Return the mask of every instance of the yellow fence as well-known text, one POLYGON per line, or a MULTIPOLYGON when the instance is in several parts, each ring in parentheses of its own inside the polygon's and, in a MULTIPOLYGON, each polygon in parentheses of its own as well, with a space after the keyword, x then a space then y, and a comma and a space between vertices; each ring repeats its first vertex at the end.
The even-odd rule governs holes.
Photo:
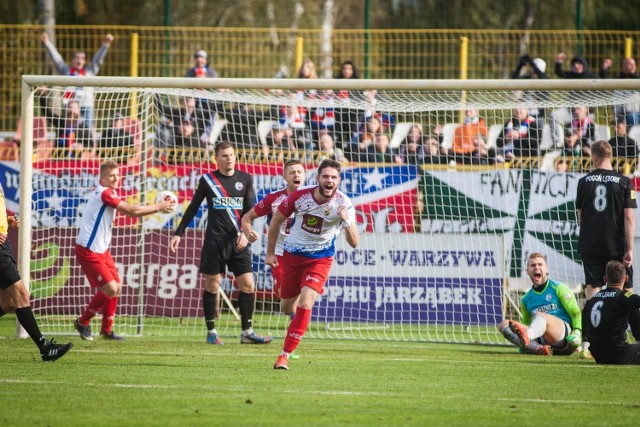
MULTIPOLYGON (((613 58, 613 75, 618 75, 620 59, 631 55, 640 38, 640 32, 512 31, 432 30, 334 30, 328 38, 319 30, 306 30, 226 28, 99 26, 57 26, 55 30, 55 44, 65 60, 69 62, 75 50, 86 50, 89 61, 101 45, 105 34, 110 33, 116 37, 99 75, 165 77, 183 76, 192 65, 193 53, 199 49, 207 50, 211 67, 215 67, 221 77, 273 77, 284 66, 292 77, 303 56, 315 61, 319 77, 333 77, 342 61, 351 60, 359 67, 362 77, 396 79, 497 79, 508 78, 520 55, 525 52, 544 59, 547 63, 547 74, 553 78, 553 65, 557 52, 564 51, 570 57, 579 54, 585 57, 596 72, 604 58, 613 58)), ((6 135, 16 128, 20 109, 20 74, 48 74, 53 72, 40 41, 43 26, 27 25, 0 25, 0 130, 6 135)))

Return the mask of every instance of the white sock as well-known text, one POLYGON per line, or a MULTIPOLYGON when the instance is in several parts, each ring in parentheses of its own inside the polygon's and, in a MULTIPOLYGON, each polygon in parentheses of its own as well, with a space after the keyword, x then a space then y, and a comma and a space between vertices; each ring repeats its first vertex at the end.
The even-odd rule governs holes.
POLYGON ((250 329, 244 330, 242 331, 242 335, 244 336, 248 336, 252 334, 254 333, 252 332, 254 332, 252 328, 248 328, 250 329))
POLYGON ((545 334, 547 322, 545 316, 535 316, 528 328, 527 334, 528 334, 530 340, 536 339, 540 337, 545 334))
POLYGON ((218 331, 217 333, 217 329, 213 328, 215 329, 208 331, 208 335, 211 335, 216 334, 217 336, 218 331))

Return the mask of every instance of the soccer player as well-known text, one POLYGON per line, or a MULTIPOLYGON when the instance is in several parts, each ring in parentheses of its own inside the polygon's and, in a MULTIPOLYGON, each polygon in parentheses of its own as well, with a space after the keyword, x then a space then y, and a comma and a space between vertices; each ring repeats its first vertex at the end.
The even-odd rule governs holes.
POLYGON ((269 336, 263 337, 253 331, 252 323, 255 301, 255 288, 253 275, 251 254, 245 234, 241 232, 241 216, 253 208, 255 196, 251 174, 235 169, 236 156, 234 146, 228 142, 220 142, 215 147, 215 157, 218 169, 201 177, 198 186, 188 207, 170 242, 170 249, 175 253, 188 224, 192 221, 202 202, 206 199, 208 208, 208 222, 202 250, 199 271, 207 276, 202 300, 207 331, 207 344, 223 344, 218 335, 215 325, 218 292, 226 267, 235 275, 235 282, 239 289, 238 304, 241 316, 241 344, 269 344, 273 339, 269 336))
MULTIPOLYGON (((630 179, 614 171, 611 163, 612 148, 607 141, 598 141, 591 146, 591 158, 595 170, 578 180, 576 201, 575 202, 580 230, 579 235, 578 250, 582 256, 586 287, 585 292, 587 301, 604 286, 605 269, 609 260, 615 260, 623 263, 627 270, 628 280, 625 284, 625 289, 632 290, 632 266, 635 231, 635 220, 634 211, 637 207, 636 195, 630 179)), ((640 310, 630 311, 629 321, 634 337, 640 341, 640 310)), ((583 356, 590 358, 586 333, 583 345, 583 356)))
POLYGON ((532 282, 532 288, 523 295, 520 300, 520 308, 523 323, 505 320, 500 323, 499 329, 506 339, 522 349, 522 353, 545 355, 569 355, 573 354, 581 342, 582 337, 581 312, 574 294, 567 285, 549 279, 546 256, 542 253, 534 252, 529 256, 527 264, 527 273, 532 282))
MULTIPOLYGON (((280 190, 267 194, 261 201, 242 217, 242 230, 250 243, 254 243, 257 239, 258 235, 252 228, 252 222, 257 218, 267 215, 270 217, 276 212, 282 201, 297 190, 304 183, 306 172, 300 160, 289 160, 284 164, 283 176, 287 186, 285 189, 280 190)), ((290 229, 291 218, 282 224, 275 248, 275 253, 279 261, 278 266, 270 268, 273 280, 273 289, 279 299, 280 293, 282 266, 283 242, 290 229)))
POLYGON ((282 351, 274 365, 274 369, 288 369, 289 357, 299 344, 309 324, 314 303, 323 290, 332 263, 335 250, 335 240, 340 231, 344 229, 347 242, 354 248, 359 245, 359 235, 353 205, 348 196, 338 190, 340 182, 340 163, 327 159, 320 164, 317 175, 317 185, 297 191, 282 202, 273 217, 269 228, 266 264, 277 268, 280 262, 275 253, 276 245, 282 225, 291 215, 295 215, 290 231, 283 241, 281 301, 282 311, 286 314, 295 314, 288 328, 282 351))
POLYGON ((73 343, 61 344, 55 343, 54 339, 48 340, 42 335, 32 310, 29 293, 19 274, 12 252, 12 248, 8 239, 8 227, 15 228, 19 226, 19 222, 15 217, 7 216, 3 186, 0 183, 0 317, 9 312, 14 311, 19 322, 38 347, 43 361, 54 361, 60 358, 73 347, 73 343))
POLYGON ((118 164, 113 160, 107 160, 100 164, 99 184, 89 195, 80 221, 79 232, 75 246, 76 259, 81 266, 92 288, 99 288, 81 316, 74 321, 74 325, 83 340, 93 340, 90 325, 91 319, 98 313, 102 314, 100 337, 111 340, 123 340, 121 336, 115 334, 112 329, 119 296, 121 292, 121 281, 109 249, 112 233, 112 226, 116 211, 131 217, 141 217, 159 212, 168 213, 173 211, 175 200, 167 199, 153 204, 142 206, 132 206, 118 196, 116 192, 121 178, 118 164))
POLYGON ((625 266, 617 261, 609 261, 606 266, 606 279, 607 287, 594 294, 591 299, 587 301, 583 314, 583 324, 590 343, 590 351, 597 364, 627 364, 640 365, 640 343, 628 344, 626 338, 626 332, 628 325, 629 312, 640 308, 640 296, 622 288, 627 279, 625 266))

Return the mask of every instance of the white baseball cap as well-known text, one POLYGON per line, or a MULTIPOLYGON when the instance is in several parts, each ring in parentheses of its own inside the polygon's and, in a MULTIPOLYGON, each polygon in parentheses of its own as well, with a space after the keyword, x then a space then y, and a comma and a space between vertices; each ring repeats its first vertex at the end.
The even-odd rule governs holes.
POLYGON ((544 73, 546 69, 546 63, 543 59, 539 58, 535 58, 534 57, 533 62, 540 71, 544 73))

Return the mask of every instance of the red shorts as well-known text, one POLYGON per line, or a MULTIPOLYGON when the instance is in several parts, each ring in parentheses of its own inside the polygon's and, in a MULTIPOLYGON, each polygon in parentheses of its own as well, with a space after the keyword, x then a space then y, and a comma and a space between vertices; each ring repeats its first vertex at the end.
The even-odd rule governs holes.
POLYGON ((282 283, 280 292, 283 299, 293 298, 299 295, 303 287, 307 286, 322 294, 324 286, 328 278, 329 272, 333 261, 333 257, 321 258, 312 258, 291 254, 285 251, 283 257, 282 283))
POLYGON ((282 281, 282 267, 284 260, 283 256, 277 255, 278 264, 277 267, 271 267, 271 273, 273 281, 273 291, 279 299, 280 297, 280 292, 282 281))
POLYGON ((76 258, 81 266, 89 282, 91 287, 100 287, 112 281, 120 282, 119 274, 109 250, 105 251, 103 254, 95 253, 84 247, 76 244, 75 247, 76 258))

